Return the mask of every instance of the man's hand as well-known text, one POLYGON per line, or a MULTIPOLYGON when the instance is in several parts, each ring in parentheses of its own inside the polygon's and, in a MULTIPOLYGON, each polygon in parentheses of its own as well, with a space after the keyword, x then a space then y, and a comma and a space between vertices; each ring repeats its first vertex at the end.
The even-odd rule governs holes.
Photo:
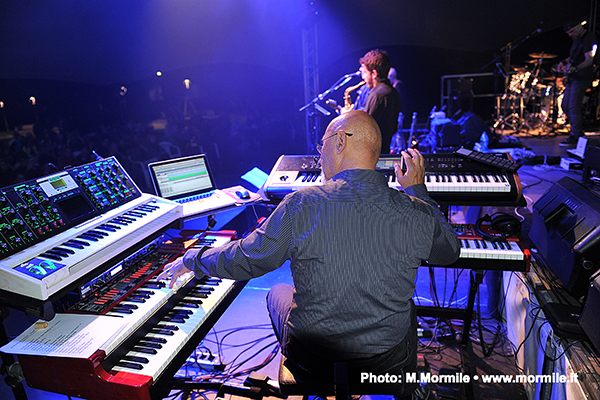
POLYGON ((355 104, 350 104, 347 106, 341 107, 340 111, 340 115, 342 115, 347 113, 355 109, 355 104))
POLYGON ((396 163, 395 166, 395 173, 397 182, 405 189, 412 185, 424 183, 425 181, 425 175, 424 158, 418 150, 411 148, 401 152, 406 168, 406 172, 403 172, 401 166, 396 163))
POLYGON ((179 257, 174 261, 168 264, 163 267, 163 272, 156 278, 159 280, 168 279, 170 278, 169 288, 173 288, 175 283, 179 277, 187 273, 192 272, 188 269, 187 269, 183 263, 183 257, 179 257))

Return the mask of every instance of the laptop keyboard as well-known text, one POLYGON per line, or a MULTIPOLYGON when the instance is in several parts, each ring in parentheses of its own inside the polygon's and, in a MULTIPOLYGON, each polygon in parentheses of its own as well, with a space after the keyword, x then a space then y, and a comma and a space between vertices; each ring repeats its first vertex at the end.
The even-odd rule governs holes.
POLYGON ((194 201, 205 199, 211 196, 214 192, 215 191, 211 191, 206 193, 193 196, 183 199, 176 200, 180 203, 183 204, 188 203, 194 201))

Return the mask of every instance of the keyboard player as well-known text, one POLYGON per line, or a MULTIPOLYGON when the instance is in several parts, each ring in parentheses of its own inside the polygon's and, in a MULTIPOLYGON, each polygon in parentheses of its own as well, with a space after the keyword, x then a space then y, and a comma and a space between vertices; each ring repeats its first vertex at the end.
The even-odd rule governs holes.
MULTIPOLYGON (((242 280, 259 276, 277 268, 289 259, 295 286, 280 284, 271 289, 267 298, 267 306, 284 354, 292 364, 300 364, 318 377, 332 371, 334 361, 348 361, 351 382, 359 382, 358 372, 403 373, 416 370, 416 317, 412 300, 417 269, 422 259, 441 266, 457 261, 460 252, 458 239, 433 200, 429 197, 424 181, 425 172, 423 157, 416 149, 403 154, 407 172, 396 166, 396 178, 406 193, 391 189, 383 175, 375 171, 381 145, 381 135, 375 120, 363 111, 352 111, 333 120, 318 145, 325 184, 299 190, 288 195, 260 228, 242 240, 213 249, 190 250, 181 258, 166 267, 161 277, 172 276, 172 283, 182 274, 194 269, 195 274, 242 280)), ((415 388, 408 385, 394 385, 393 392, 398 395, 409 395, 415 388)))

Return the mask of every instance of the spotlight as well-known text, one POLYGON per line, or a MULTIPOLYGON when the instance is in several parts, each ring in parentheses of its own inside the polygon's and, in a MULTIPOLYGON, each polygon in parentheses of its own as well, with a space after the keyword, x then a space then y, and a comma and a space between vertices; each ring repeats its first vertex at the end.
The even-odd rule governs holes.
POLYGON ((162 72, 161 71, 157 71, 156 74, 158 77, 162 76, 162 72))
POLYGON ((188 89, 190 88, 190 81, 189 79, 185 79, 183 82, 187 90, 188 89))
POLYGON ((0 101, 0 108, 4 108, 4 102, 2 101, 0 101))
POLYGON ((29 99, 29 102, 32 104, 30 105, 35 105, 36 103, 36 98, 33 96, 32 95, 29 99))
POLYGON ((121 86, 120 88, 120 92, 118 93, 122 96, 126 96, 125 95, 127 92, 127 88, 125 86, 121 86))

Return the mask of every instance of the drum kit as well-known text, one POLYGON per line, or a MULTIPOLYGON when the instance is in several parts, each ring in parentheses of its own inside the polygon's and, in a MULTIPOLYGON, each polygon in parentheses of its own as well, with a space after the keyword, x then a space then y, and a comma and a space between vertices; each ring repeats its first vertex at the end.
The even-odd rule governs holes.
POLYGON ((552 130, 555 124, 565 124, 565 117, 560 107, 564 90, 563 82, 561 77, 552 73, 547 73, 542 66, 557 57, 553 54, 539 53, 529 53, 530 60, 525 62, 531 66, 519 67, 514 67, 508 78, 505 93, 496 98, 497 119, 494 125, 495 130, 506 130, 518 132, 524 130, 529 131, 539 129, 540 132, 552 130))

